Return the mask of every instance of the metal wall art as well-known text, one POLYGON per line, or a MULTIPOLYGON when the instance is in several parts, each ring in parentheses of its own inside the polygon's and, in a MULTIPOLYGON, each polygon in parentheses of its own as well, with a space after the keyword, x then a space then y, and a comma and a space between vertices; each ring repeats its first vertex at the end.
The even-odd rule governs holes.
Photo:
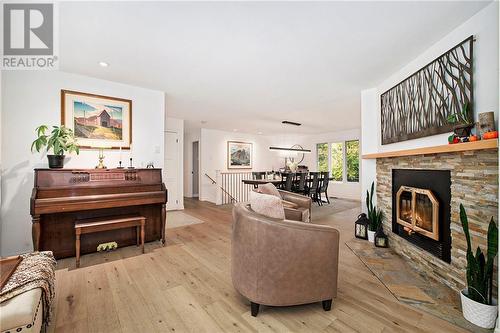
POLYGON ((436 59, 409 77, 381 95, 381 132, 383 145, 413 139, 449 132, 453 130, 453 126, 446 121, 448 116, 459 112, 463 109, 464 105, 468 105, 469 112, 473 113, 473 36, 471 36, 436 59))

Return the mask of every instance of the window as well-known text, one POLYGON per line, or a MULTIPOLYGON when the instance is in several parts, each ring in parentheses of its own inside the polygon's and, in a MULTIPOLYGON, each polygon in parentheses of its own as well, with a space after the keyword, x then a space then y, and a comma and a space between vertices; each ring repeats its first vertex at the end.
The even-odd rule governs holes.
POLYGON ((354 183, 359 181, 359 140, 350 140, 345 142, 325 143, 317 143, 317 171, 324 172, 330 170, 331 176, 334 181, 354 183))
POLYGON ((359 140, 354 140, 352 141, 346 141, 345 146, 346 144, 346 164, 347 178, 347 182, 359 182, 359 140))
POLYGON ((317 144, 317 170, 321 172, 327 172, 329 168, 328 165, 328 143, 321 143, 317 144))
POLYGON ((332 177, 334 181, 343 181, 343 143, 341 142, 339 143, 332 143, 331 146, 331 177, 332 177))

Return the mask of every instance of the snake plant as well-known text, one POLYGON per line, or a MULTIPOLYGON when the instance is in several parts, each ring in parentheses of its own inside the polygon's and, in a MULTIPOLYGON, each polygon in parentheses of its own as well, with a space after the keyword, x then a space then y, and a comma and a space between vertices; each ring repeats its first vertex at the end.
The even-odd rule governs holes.
POLYGON ((369 192, 367 189, 366 201, 367 213, 369 221, 370 219, 369 230, 372 231, 377 231, 380 226, 382 223, 385 217, 384 212, 380 209, 373 205, 374 189, 374 182, 372 182, 371 188, 369 192))
POLYGON ((487 247, 486 257, 478 245, 475 255, 473 254, 469 230, 467 214, 462 204, 460 204, 460 217, 467 243, 467 269, 466 274, 468 290, 468 297, 475 301, 483 304, 492 305, 492 299, 494 260, 498 251, 498 229, 492 216, 489 224, 487 238, 488 249, 487 247))

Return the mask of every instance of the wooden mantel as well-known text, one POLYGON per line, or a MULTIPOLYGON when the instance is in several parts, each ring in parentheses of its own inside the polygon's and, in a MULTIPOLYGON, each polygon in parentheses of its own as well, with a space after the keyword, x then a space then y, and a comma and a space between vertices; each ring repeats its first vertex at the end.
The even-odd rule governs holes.
POLYGON ((363 159, 372 159, 392 157, 399 157, 417 155, 434 154, 456 152, 469 151, 487 149, 494 149, 498 148, 498 139, 493 139, 489 140, 484 140, 472 142, 452 144, 449 144, 437 146, 420 148, 403 150, 385 152, 361 155, 363 159))

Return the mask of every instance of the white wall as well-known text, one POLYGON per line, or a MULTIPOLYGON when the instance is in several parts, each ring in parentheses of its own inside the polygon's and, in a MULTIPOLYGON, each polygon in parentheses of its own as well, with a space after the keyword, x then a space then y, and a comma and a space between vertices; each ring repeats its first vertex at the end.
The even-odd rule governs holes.
MULTIPOLYGON (((188 131, 185 131, 184 140, 184 195, 190 198, 194 196, 193 191, 193 183, 192 179, 193 165, 193 149, 192 151, 193 142, 200 141, 201 135, 201 129, 192 129, 188 131)), ((199 155, 201 150, 201 144, 199 143, 199 155)), ((198 170, 202 170, 201 169, 199 164, 198 166, 198 170)), ((200 158, 198 163, 200 164, 200 158)), ((200 195, 198 193, 196 196, 200 195)))
MULTIPOLYGON (((58 71, 3 71, 2 76, 2 134, 1 146, 3 162, 2 169, 2 198, 0 214, 1 230, 1 255, 8 255, 32 250, 31 231, 31 219, 29 211, 30 197, 33 186, 33 168, 47 168, 47 160, 45 155, 30 152, 30 146, 35 137, 34 129, 41 124, 60 125, 60 89, 66 89, 132 99, 132 127, 133 156, 135 165, 141 167, 152 161, 156 167, 163 167, 164 92, 150 90, 58 71)), ((73 155, 66 159, 66 168, 93 168, 97 163, 98 152, 94 150, 82 150, 79 156, 73 155)), ((105 164, 110 168, 118 165, 119 151, 105 151, 105 164)), ((123 151, 123 158, 126 162, 129 153, 123 151)))
MULTIPOLYGON (((361 154, 376 153, 378 150, 377 132, 380 128, 376 125, 378 121, 378 105, 377 100, 379 96, 377 93, 377 89, 369 89, 361 92, 361 110, 362 108, 361 117, 361 154)), ((360 192, 362 203, 364 199, 366 191, 369 190, 372 181, 376 180, 376 160, 361 159, 361 167, 362 171, 360 179, 361 183, 361 192, 360 192)), ((363 210, 366 210, 366 206, 362 204, 363 210)), ((377 202, 376 196, 374 204, 377 202)))
MULTIPOLYGON (((170 117, 165 117, 165 131, 176 132, 178 136, 179 141, 178 146, 178 150, 177 181, 177 197, 175 198, 169 196, 169 200, 170 202, 169 207, 173 207, 173 209, 184 209, 184 176, 183 178, 184 170, 184 120, 170 117), (172 205, 177 200, 177 205, 172 205)), ((164 169, 164 173, 169 171, 164 169)))
MULTIPOLYGON (((227 171, 227 141, 241 141, 253 143, 253 170, 257 171, 264 170, 270 170, 278 167, 279 159, 276 154, 269 150, 270 141, 268 137, 250 134, 206 129, 201 129, 200 138, 200 190, 199 199, 205 201, 216 202, 216 186, 205 176, 205 172, 211 177, 215 179, 215 170, 227 171)), ((244 169, 250 171, 250 169, 244 169)))
MULTIPOLYGON (((441 145, 447 143, 447 137, 451 134, 443 134, 386 145, 381 145, 380 132, 380 94, 386 91, 424 66, 471 35, 475 36, 474 51, 474 98, 476 119, 478 113, 494 110, 498 128, 499 87, 498 74, 499 39, 498 22, 498 2, 494 2, 469 19, 397 72, 391 75, 377 86, 361 92, 362 108, 362 154, 441 145)), ((364 173, 362 180, 362 189, 367 188, 375 178, 375 161, 362 161, 364 173)))

